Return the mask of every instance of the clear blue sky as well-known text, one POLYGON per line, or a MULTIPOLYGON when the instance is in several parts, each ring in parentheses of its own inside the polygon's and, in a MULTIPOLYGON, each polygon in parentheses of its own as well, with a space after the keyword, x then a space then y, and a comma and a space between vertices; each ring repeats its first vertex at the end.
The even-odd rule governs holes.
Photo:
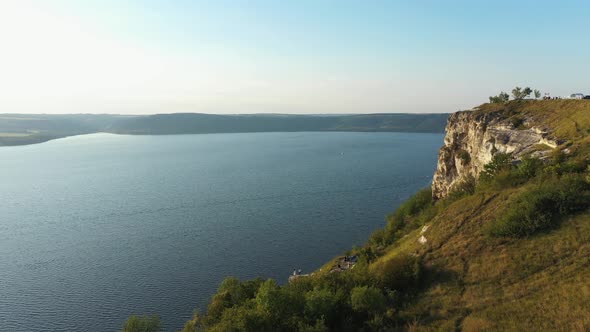
POLYGON ((582 1, 205 1, 163 1, 5 1, 0 4, 0 39, 8 50, 0 61, 0 112, 32 112, 55 113, 86 112, 137 113, 190 112, 228 113, 360 113, 383 112, 450 112, 471 107, 486 101, 488 96, 523 84, 558 96, 580 91, 590 94, 590 44, 586 38, 590 28, 590 2, 582 1))

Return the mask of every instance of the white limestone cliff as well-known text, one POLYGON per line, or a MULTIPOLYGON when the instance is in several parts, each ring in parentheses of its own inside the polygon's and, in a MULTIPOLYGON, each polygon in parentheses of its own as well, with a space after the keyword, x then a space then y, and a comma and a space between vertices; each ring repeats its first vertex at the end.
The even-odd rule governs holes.
POLYGON ((452 114, 447 122, 444 146, 440 149, 437 168, 433 177, 432 190, 434 199, 443 198, 458 184, 470 177, 477 179, 486 164, 492 160, 492 156, 497 153, 511 153, 515 160, 519 160, 523 156, 529 154, 543 158, 548 151, 539 149, 539 145, 544 145, 553 149, 557 146, 557 142, 549 138, 549 134, 546 129, 533 127, 528 123, 527 119, 522 119, 520 123, 514 123, 513 119, 507 118, 500 113, 476 111, 463 111, 452 114))

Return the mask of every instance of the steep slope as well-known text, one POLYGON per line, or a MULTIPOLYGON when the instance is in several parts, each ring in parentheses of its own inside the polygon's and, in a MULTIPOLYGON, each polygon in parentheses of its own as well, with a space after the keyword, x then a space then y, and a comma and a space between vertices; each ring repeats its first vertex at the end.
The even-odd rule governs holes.
POLYGON ((428 230, 422 233, 418 229, 387 250, 393 255, 387 254, 380 259, 385 261, 401 254, 410 253, 422 257, 424 265, 429 272, 422 291, 400 309, 400 318, 416 331, 444 330, 483 331, 587 331, 590 325, 590 213, 585 212, 566 218, 558 229, 522 239, 506 238, 491 238, 485 234, 485 225, 502 213, 523 188, 486 193, 480 193, 458 200, 447 207, 428 223, 428 230), (428 240, 423 245, 419 240, 422 236, 428 240))

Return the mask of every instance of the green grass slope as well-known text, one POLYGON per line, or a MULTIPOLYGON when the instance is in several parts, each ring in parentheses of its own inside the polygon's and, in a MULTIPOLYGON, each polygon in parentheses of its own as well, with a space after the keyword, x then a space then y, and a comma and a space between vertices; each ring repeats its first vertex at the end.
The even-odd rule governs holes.
POLYGON ((526 187, 502 190, 497 192, 477 193, 458 200, 443 210, 429 223, 430 227, 423 235, 429 240, 424 246, 417 242, 419 234, 415 232, 398 243, 381 259, 385 260, 404 253, 412 252, 423 258, 423 265, 432 272, 424 289, 400 309, 399 318, 417 331, 445 330, 480 331, 490 330, 513 331, 587 331, 590 327, 590 215, 587 211, 564 218, 559 228, 522 238, 491 237, 486 235, 486 225, 502 214, 519 192, 526 191, 526 187), (396 252, 395 247, 406 248, 396 252))

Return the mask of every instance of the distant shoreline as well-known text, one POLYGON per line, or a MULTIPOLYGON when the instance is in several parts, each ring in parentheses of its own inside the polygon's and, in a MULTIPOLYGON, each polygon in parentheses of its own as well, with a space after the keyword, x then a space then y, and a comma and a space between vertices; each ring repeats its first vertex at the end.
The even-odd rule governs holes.
POLYGON ((416 114, 400 113, 378 114, 336 115, 300 115, 268 114, 240 115, 218 115, 194 113, 178 113, 174 114, 160 114, 144 116, 99 115, 87 114, 58 115, 34 114, 0 114, 0 146, 19 146, 37 144, 61 138, 85 134, 104 133, 134 135, 168 135, 191 134, 236 133, 288 132, 395 132, 418 133, 444 133, 448 114, 416 114))
POLYGON ((221 132, 199 133, 188 133, 166 134, 123 133, 104 132, 104 131, 84 133, 52 137, 53 138, 43 137, 31 137, 30 141, 8 142, 2 137, 0 137, 0 148, 7 147, 27 146, 40 144, 56 140, 72 137, 97 134, 104 134, 128 136, 164 136, 187 135, 201 135, 224 134, 246 134, 269 133, 397 133, 420 134, 445 134, 441 132, 430 132, 408 131, 397 131, 359 130, 332 130, 314 131, 303 130, 299 131, 267 131, 245 132, 221 132))

